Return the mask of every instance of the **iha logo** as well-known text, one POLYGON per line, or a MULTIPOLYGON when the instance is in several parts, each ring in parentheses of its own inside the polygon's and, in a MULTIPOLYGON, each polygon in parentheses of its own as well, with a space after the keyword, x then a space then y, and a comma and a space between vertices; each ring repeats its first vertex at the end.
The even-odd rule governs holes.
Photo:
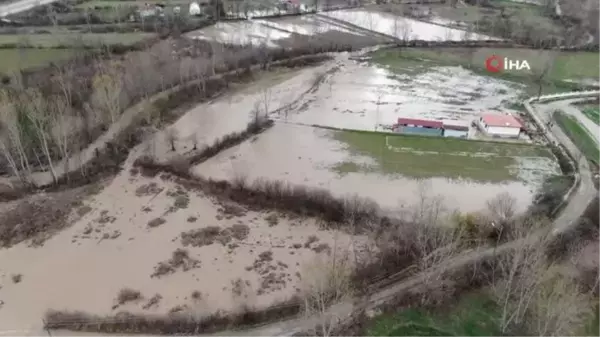
POLYGON ((506 57, 503 58, 497 55, 489 56, 485 61, 485 65, 486 69, 490 72, 497 73, 503 70, 531 70, 529 63, 525 60, 516 60, 510 59, 506 57))

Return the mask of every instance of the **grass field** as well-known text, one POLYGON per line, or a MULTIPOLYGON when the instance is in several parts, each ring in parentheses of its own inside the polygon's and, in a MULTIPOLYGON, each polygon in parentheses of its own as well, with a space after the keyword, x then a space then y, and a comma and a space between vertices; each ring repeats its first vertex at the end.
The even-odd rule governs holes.
POLYGON ((405 176, 417 178, 436 177, 463 178, 486 182, 497 182, 518 180, 517 159, 526 157, 554 161, 553 156, 547 148, 530 145, 478 141, 449 138, 387 134, 371 132, 336 131, 333 137, 337 140, 346 144, 351 153, 372 157, 377 163, 377 167, 367 166, 350 161, 345 161, 334 168, 340 173, 378 171, 385 174, 401 174, 405 176))
POLYGON ((563 82, 563 80, 595 79, 600 69, 599 65, 600 57, 598 53, 590 52, 561 52, 526 49, 515 49, 509 48, 505 49, 483 48, 474 49, 466 48, 405 48, 401 50, 395 49, 383 49, 372 53, 373 61, 379 64, 387 66, 393 71, 403 73, 423 72, 434 66, 462 66, 484 75, 516 81, 527 85, 528 94, 537 94, 538 87, 534 82, 534 74, 539 72, 547 64, 551 64, 550 70, 545 78, 546 82, 544 86, 543 93, 550 93, 571 90, 573 84, 563 82), (520 71, 510 70, 497 74, 486 72, 485 67, 485 60, 492 55, 497 55, 516 60, 527 60, 532 69, 531 72, 524 70, 520 71))
POLYGON ((502 335, 499 321, 500 311, 496 303, 484 295, 472 294, 462 298, 455 307, 448 309, 450 312, 434 313, 417 309, 410 309, 391 315, 385 315, 374 320, 367 329, 366 335, 373 336, 498 336, 502 335))
POLYGON ((0 73, 7 73, 21 69, 33 68, 47 65, 47 63, 65 60, 73 56, 74 52, 68 49, 0 49, 0 73))
POLYGON ((589 160, 595 163, 599 162, 600 151, 591 135, 587 131, 575 118, 560 111, 554 111, 554 117, 557 123, 565 133, 584 155, 589 160))
POLYGON ((600 108, 596 105, 592 106, 584 106, 582 109, 583 114, 598 125, 600 125, 600 108))
POLYGON ((112 45, 117 44, 130 45, 154 36, 154 34, 150 33, 89 33, 83 34, 65 33, 61 34, 58 33, 54 34, 34 34, 0 35, 0 45, 7 44, 14 44, 44 48, 50 48, 67 45, 77 46, 82 44, 88 46, 112 45))

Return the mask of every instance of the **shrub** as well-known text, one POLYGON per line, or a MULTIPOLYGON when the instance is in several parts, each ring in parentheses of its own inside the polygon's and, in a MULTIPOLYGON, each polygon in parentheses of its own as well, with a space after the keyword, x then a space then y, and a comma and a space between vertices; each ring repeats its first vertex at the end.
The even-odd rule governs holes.
POLYGON ((186 334, 211 333, 235 327, 251 326, 276 321, 296 315, 302 311, 302 301, 295 297, 267 309, 257 310, 246 308, 238 312, 228 314, 218 313, 202 317, 183 314, 161 315, 134 314, 122 312, 112 316, 99 317, 79 311, 65 311, 49 310, 45 315, 45 329, 65 329, 73 331, 100 332, 112 334, 125 333, 150 334, 163 335, 186 334))
POLYGON ((122 305, 129 302, 137 301, 143 298, 141 292, 130 288, 124 288, 119 291, 119 292, 117 296, 117 304, 122 305))

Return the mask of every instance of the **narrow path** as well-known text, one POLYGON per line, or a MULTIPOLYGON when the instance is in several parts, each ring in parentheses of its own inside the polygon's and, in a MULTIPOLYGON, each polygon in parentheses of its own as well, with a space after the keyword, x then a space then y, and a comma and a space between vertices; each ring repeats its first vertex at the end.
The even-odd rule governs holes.
POLYGON ((596 124, 590 119, 586 117, 581 110, 573 104, 581 103, 595 99, 593 98, 580 98, 578 99, 571 99, 552 102, 547 104, 556 110, 560 110, 576 118, 585 128, 588 132, 591 137, 595 140, 597 145, 600 144, 600 127, 596 124))

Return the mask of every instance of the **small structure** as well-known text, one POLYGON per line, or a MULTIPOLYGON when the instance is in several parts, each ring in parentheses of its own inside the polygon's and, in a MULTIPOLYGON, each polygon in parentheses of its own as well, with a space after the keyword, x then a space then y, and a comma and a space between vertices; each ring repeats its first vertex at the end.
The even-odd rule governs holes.
POLYGON ((443 136, 446 137, 464 138, 468 138, 470 129, 468 124, 461 123, 457 121, 443 121, 443 136))
POLYGON ((406 118, 399 118, 396 125, 394 127, 395 132, 406 134, 412 134, 434 136, 443 136, 443 122, 439 121, 425 120, 406 118))
POLYGON ((201 14, 202 13, 201 8, 198 2, 191 2, 189 6, 189 15, 192 16, 197 16, 201 14))
POLYGON ((513 116, 509 114, 484 114, 479 118, 478 122, 480 129, 488 135, 493 137, 508 138, 517 138, 520 136, 523 126, 521 122, 513 116))

